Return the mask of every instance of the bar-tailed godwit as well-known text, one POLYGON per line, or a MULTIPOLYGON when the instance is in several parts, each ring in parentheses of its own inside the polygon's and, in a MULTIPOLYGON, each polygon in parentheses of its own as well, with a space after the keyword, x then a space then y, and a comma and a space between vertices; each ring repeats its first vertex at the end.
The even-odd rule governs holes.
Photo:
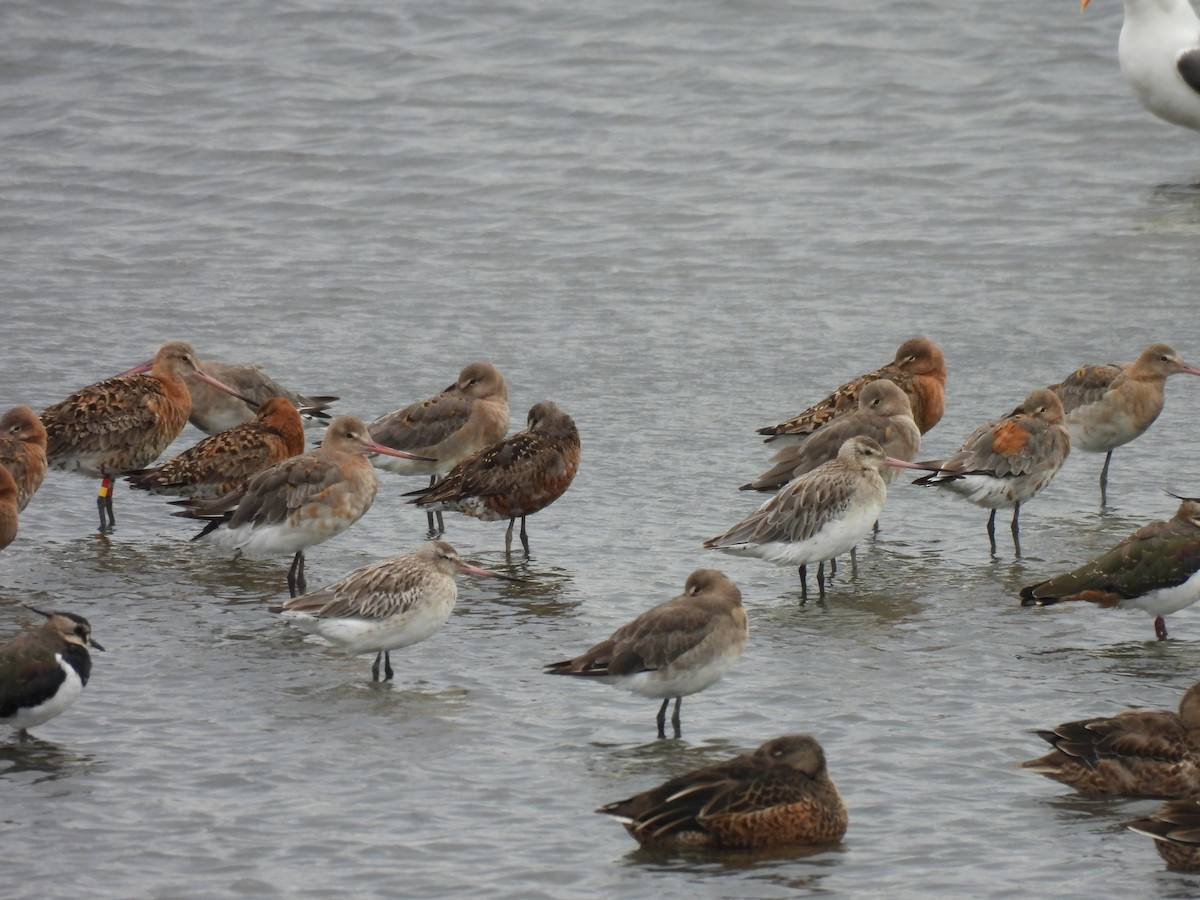
POLYGON ((505 553, 511 553, 512 531, 517 518, 521 519, 520 538, 527 558, 530 554, 525 519, 558 499, 571 484, 580 463, 580 437, 573 419, 551 402, 543 401, 529 409, 526 429, 465 459, 435 484, 403 495, 415 498, 411 502, 429 510, 453 510, 486 521, 510 520, 505 538, 505 553))
POLYGON ((371 453, 406 455, 404 451, 382 447, 370 439, 365 425, 353 416, 339 416, 328 425, 320 447, 270 466, 250 478, 244 491, 231 493, 215 500, 172 501, 183 508, 174 515, 207 520, 205 528, 193 539, 256 556, 294 554, 288 577, 289 591, 293 597, 307 590, 304 572, 305 549, 330 539, 353 525, 372 505, 378 485, 373 465, 365 457, 371 453))
POLYGON ((1020 556, 1019 515, 1021 504, 1037 495, 1050 483, 1061 468, 1070 450, 1070 441, 1063 423, 1063 408, 1058 396, 1048 389, 1040 388, 1032 391, 1018 407, 1004 417, 982 425, 971 434, 956 453, 945 460, 923 462, 918 465, 936 470, 913 483, 943 488, 990 511, 987 528, 992 555, 996 554, 995 515, 998 508, 1013 508, 1011 530, 1016 554, 1020 556))
MULTIPOLYGON (((372 438, 382 445, 434 458, 431 463, 380 456, 375 459, 376 466, 401 475, 429 475, 431 485, 465 459, 503 439, 508 431, 509 411, 507 387, 501 374, 492 363, 475 362, 462 369, 455 383, 433 396, 377 418, 369 427, 372 438)), ((426 511, 430 532, 444 531, 441 512, 426 511)))
POLYGON ((315 633, 355 655, 375 651, 376 655, 372 669, 373 680, 379 681, 381 660, 386 681, 394 676, 390 661, 390 650, 400 649, 427 639, 447 621, 457 600, 456 574, 503 578, 508 577, 464 562, 452 545, 440 540, 427 542, 414 551, 361 567, 322 589, 296 597, 269 609, 290 619, 305 632, 315 633))
POLYGON ((618 686, 640 696, 663 700, 657 715, 658 738, 665 738, 665 716, 671 698, 675 699, 672 721, 675 738, 681 737, 680 712, 681 698, 701 691, 725 677, 740 656, 748 638, 748 624, 738 588, 720 570, 699 568, 691 573, 685 583, 684 593, 651 609, 619 628, 608 638, 577 657, 546 665, 546 673, 595 679, 618 686))
POLYGON ((1200 375, 1200 368, 1185 363, 1178 352, 1165 343, 1147 345, 1133 363, 1123 365, 1109 364, 1086 365, 1078 369, 1061 382, 1049 387, 1061 398, 1066 416, 1065 422, 1074 449, 1089 452, 1104 452, 1105 458, 1100 477, 1101 506, 1107 505, 1106 490, 1112 451, 1143 434, 1157 418, 1163 409, 1166 379, 1175 374, 1200 375))
POLYGON ((1103 554, 1072 571, 1024 588, 1020 592, 1023 606, 1048 605, 1063 601, 1088 601, 1102 607, 1135 608, 1153 615, 1156 636, 1161 640, 1168 638, 1164 616, 1194 604, 1200 597, 1200 499, 1182 497, 1180 505, 1172 519, 1157 521, 1142 527, 1103 554))
POLYGON ((596 812, 616 817, 643 848, 747 848, 806 846, 819 846, 839 842, 848 827, 848 810, 828 773, 824 752, 817 740, 807 735, 791 735, 770 740, 751 753, 681 775, 634 797, 600 807, 596 812))
POLYGON ((939 422, 944 412, 944 392, 947 373, 943 354, 938 346, 926 337, 911 338, 899 347, 893 361, 877 370, 860 376, 841 386, 819 403, 779 424, 759 429, 757 433, 767 435, 766 442, 782 446, 792 443, 798 443, 830 421, 857 408, 859 395, 865 384, 881 379, 891 380, 901 387, 909 398, 914 419, 923 434, 939 422))
MULTIPOLYGON (((720 535, 704 542, 704 547, 740 555, 757 557, 780 566, 789 565, 799 566, 802 600, 807 598, 807 565, 826 561, 849 551, 870 532, 883 509, 888 491, 881 472, 886 465, 916 469, 913 464, 886 456, 878 442, 869 437, 859 436, 845 440, 835 458, 790 482, 749 516, 720 535)), ((818 570, 819 597, 825 597, 823 570, 818 570)))
POLYGON ((192 403, 189 420, 197 428, 211 435, 228 430, 239 424, 250 422, 255 416, 255 410, 272 397, 284 397, 311 421, 327 422, 331 417, 325 410, 340 397, 325 395, 302 395, 277 383, 257 365, 223 363, 215 360, 202 360, 199 364, 200 370, 232 388, 250 404, 238 402, 227 394, 213 389, 209 383, 190 377, 185 380, 191 395, 192 403))

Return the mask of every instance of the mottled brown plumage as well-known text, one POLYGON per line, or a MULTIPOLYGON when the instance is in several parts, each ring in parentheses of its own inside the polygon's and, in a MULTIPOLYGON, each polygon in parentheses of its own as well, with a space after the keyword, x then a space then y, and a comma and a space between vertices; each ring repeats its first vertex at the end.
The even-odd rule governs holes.
POLYGON ((748 622, 737 586, 720 570, 700 568, 688 575, 683 594, 647 610, 581 655, 546 665, 545 673, 590 678, 608 682, 642 696, 663 700, 657 716, 658 737, 665 738, 665 713, 671 697, 677 699, 672 720, 675 736, 680 737, 680 698, 703 690, 725 676, 743 652, 748 636, 748 622))
POLYGON ((254 420, 208 437, 159 466, 130 473, 128 479, 132 487, 160 495, 190 498, 216 498, 232 492, 244 490, 250 477, 269 466, 304 452, 305 444, 304 426, 300 414, 291 401, 284 397, 272 397, 261 405, 254 420))
POLYGON ((11 473, 5 467, 0 467, 0 549, 7 547, 16 538, 19 522, 19 488, 11 473))
POLYGON ((1170 800, 1149 816, 1124 823, 1127 828, 1154 839, 1156 850, 1171 870, 1192 872, 1200 871, 1200 800, 1192 799, 1170 800))
POLYGON ((452 510, 487 521, 510 519, 505 541, 506 553, 511 552, 512 530, 516 519, 521 518, 520 536, 526 557, 530 552, 524 519, 558 499, 569 487, 578 469, 580 458, 580 435, 572 418, 550 401, 537 403, 529 410, 526 429, 465 459, 434 485, 404 495, 415 498, 411 502, 429 510, 452 510))
POLYGON ((18 490, 18 510, 22 512, 42 483, 47 469, 46 450, 47 435, 43 422, 29 406, 17 406, 7 411, 0 420, 0 465, 12 474, 18 490))
POLYGON ((923 435, 939 422, 944 412, 944 394, 947 373, 943 354, 934 342, 926 338, 911 338, 899 347, 893 361, 874 371, 860 376, 841 386, 822 401, 779 424, 759 429, 757 433, 767 435, 766 442, 781 445, 800 442, 829 422, 858 408, 860 391, 867 383, 886 378, 900 386, 910 400, 914 420, 923 435))
POLYGON ((1060 382, 1049 387, 1062 399, 1066 417, 1065 422, 1074 449, 1086 452, 1102 452, 1106 454, 1100 478, 1102 505, 1106 503, 1107 476, 1113 450, 1143 434, 1158 417, 1164 407, 1166 379, 1176 373, 1200 375, 1200 368, 1185 363, 1178 352, 1165 343, 1155 343, 1144 348, 1135 362, 1123 365, 1111 364, 1085 365, 1060 382))
POLYGON ((327 422, 330 417, 325 411, 339 397, 324 395, 303 395, 282 386, 265 374, 261 367, 254 365, 225 363, 213 360, 202 360, 199 364, 200 370, 234 389, 247 403, 241 402, 201 380, 191 377, 184 379, 192 398, 189 422, 211 436, 253 420, 256 409, 273 397, 282 397, 312 420, 327 422))
POLYGON ((191 402, 184 376, 190 374, 232 394, 233 390, 196 369, 196 351, 186 342, 170 342, 161 346, 152 361, 149 374, 123 374, 86 387, 42 412, 41 418, 47 430, 47 462, 51 467, 104 479, 98 503, 102 529, 114 525, 110 480, 149 465, 167 448, 187 423, 191 402))
MULTIPOLYGON (((920 448, 921 432, 914 421, 910 402, 901 388, 890 380, 880 379, 865 385, 860 393, 858 409, 830 422, 798 445, 786 446, 772 456, 773 467, 750 483, 741 486, 741 490, 775 490, 837 456, 842 445, 847 439, 860 435, 870 437, 879 443, 888 456, 910 462, 920 448)), ((889 485, 900 473, 895 467, 886 467, 881 474, 889 485)))
POLYGON ((289 600, 269 609, 291 619, 306 632, 318 634, 353 654, 375 651, 377 655, 372 668, 373 679, 379 681, 381 661, 386 681, 394 676, 390 661, 390 651, 412 645, 429 637, 447 621, 457 599, 455 576, 461 573, 511 580, 506 576, 465 563, 451 545, 441 540, 426 542, 415 551, 380 561, 357 569, 324 588, 289 600))
POLYGON ((844 836, 848 822, 848 811, 827 771, 824 753, 818 742, 807 734, 773 738, 751 753, 674 778, 660 786, 622 801, 598 808, 597 812, 617 817, 640 845, 650 848, 752 848, 834 844, 844 836))
POLYGON ((1042 757, 1020 763, 1020 767, 1027 768, 1072 787, 1084 794, 1100 797, 1145 797, 1171 799, 1193 796, 1200 792, 1200 682, 1185 691, 1177 711, 1127 711, 1111 717, 1073 721, 1036 733, 1055 748, 1042 757))

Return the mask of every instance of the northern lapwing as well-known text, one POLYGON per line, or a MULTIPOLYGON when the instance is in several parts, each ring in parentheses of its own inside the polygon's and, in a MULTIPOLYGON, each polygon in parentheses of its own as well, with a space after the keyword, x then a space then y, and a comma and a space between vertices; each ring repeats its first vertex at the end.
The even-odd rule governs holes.
POLYGON ((1200 597, 1200 499, 1181 498, 1180 505, 1172 519, 1157 521, 1142 527, 1103 554, 1072 571, 1024 588, 1020 592, 1022 606, 1049 605, 1063 601, 1088 601, 1099 606, 1138 609, 1153 615, 1156 638, 1167 639, 1165 616, 1194 604, 1200 597))
POLYGON ((0 648, 0 723, 16 728, 22 740, 28 736, 28 729, 42 724, 64 712, 79 697, 91 674, 91 660, 88 648, 105 649, 91 637, 91 626, 84 617, 68 612, 46 612, 27 606, 47 619, 39 628, 25 632, 0 648))

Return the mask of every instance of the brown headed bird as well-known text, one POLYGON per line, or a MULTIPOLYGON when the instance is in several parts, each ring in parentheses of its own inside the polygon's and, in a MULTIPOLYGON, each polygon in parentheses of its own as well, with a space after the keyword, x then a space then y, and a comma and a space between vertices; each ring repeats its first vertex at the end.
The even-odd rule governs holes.
POLYGON ((17 406, 7 411, 0 420, 0 467, 7 469, 13 477, 18 490, 18 510, 23 511, 43 481, 47 469, 46 452, 46 429, 37 415, 29 406, 17 406))
POLYGON ((600 807, 597 812, 616 817, 644 848, 754 848, 828 845, 841 840, 848 825, 848 810, 827 771, 825 756, 819 742, 806 734, 771 739, 754 752, 671 779, 658 787, 619 802, 600 807))
MULTIPOLYGON (((381 416, 369 425, 372 438, 383 445, 433 458, 430 463, 382 456, 373 459, 376 466, 400 475, 429 475, 431 486, 462 461, 503 439, 507 433, 509 422, 508 391, 502 375, 490 362, 475 362, 463 368, 456 381, 438 394, 381 416)), ((441 512, 426 511, 430 532, 445 531, 441 512)))
POLYGON ((580 460, 580 437, 573 419, 551 402, 543 401, 529 409, 526 429, 477 453, 461 462, 436 484, 403 495, 416 498, 410 502, 432 511, 453 510, 486 521, 510 520, 505 538, 506 554, 511 553, 512 531, 517 518, 521 519, 520 536, 526 557, 530 555, 525 518, 548 506, 566 491, 576 474, 580 460))
POLYGON ((802 441, 832 420, 857 408, 861 391, 866 384, 881 379, 891 380, 901 387, 909 399, 914 420, 923 434, 939 422, 944 412, 944 393, 947 373, 943 354, 936 344, 927 338, 919 337, 910 339, 900 346, 893 361, 874 371, 860 376, 841 386, 819 403, 779 424, 759 429, 757 433, 767 435, 766 442, 781 446, 802 441))
POLYGON ((1106 491, 1109 467, 1113 450, 1142 435, 1158 417, 1164 407, 1166 379, 1175 374, 1200 375, 1200 368, 1185 363, 1178 352, 1164 342, 1146 346, 1132 364, 1089 364, 1078 369, 1061 382, 1050 387, 1062 400, 1066 416, 1065 423, 1074 449, 1086 452, 1104 452, 1105 459, 1100 478, 1101 504, 1106 506, 1106 491))
POLYGON ((148 491, 155 495, 210 499, 245 489, 248 479, 263 469, 304 452, 305 446, 304 424, 296 407, 286 397, 272 397, 261 405, 254 420, 210 436, 159 466, 130 473, 127 477, 131 487, 148 491))
POLYGON ((148 374, 126 373, 83 388, 42 412, 41 418, 47 432, 47 461, 51 467, 103 479, 97 501, 102 531, 115 525, 112 503, 112 479, 145 467, 159 457, 185 426, 192 405, 184 377, 190 374, 232 394, 234 390, 198 370, 196 351, 186 342, 170 342, 161 346, 155 355, 148 374))

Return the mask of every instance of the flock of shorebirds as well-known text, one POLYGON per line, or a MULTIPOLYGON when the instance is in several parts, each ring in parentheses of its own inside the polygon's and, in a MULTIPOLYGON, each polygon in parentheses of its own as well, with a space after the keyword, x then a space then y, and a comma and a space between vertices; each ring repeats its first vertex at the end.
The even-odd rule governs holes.
MULTIPOLYGON (((428 638, 447 621, 456 602, 458 574, 520 580, 466 563, 446 540, 432 539, 413 551, 360 568, 310 593, 304 577, 305 550, 347 529, 370 508, 378 487, 376 467, 430 481, 405 497, 426 511, 435 538, 447 509, 489 521, 508 520, 505 551, 510 556, 515 522, 526 558, 530 553, 525 519, 564 495, 580 466, 580 439, 573 419, 550 401, 530 408, 526 428, 510 436, 505 379, 490 363, 471 363, 446 390, 365 424, 351 415, 328 419, 333 397, 302 396, 281 387, 256 368, 201 361, 186 342, 161 346, 151 362, 80 390, 40 413, 18 406, 0 418, 0 549, 15 538, 18 518, 52 467, 102 479, 97 502, 101 531, 113 528, 113 479, 173 500, 178 514, 204 524, 194 539, 243 554, 293 557, 287 579, 290 597, 269 609, 354 655, 374 653, 373 680, 393 678, 390 652, 428 638), (167 462, 150 467, 189 421, 211 435, 167 462), (317 448, 305 451, 304 416, 329 422, 317 448)), ((1085 365, 1052 386, 1034 388, 1014 410, 980 426, 946 459, 916 461, 922 438, 943 416, 946 367, 940 347, 925 337, 904 341, 892 361, 841 386, 818 404, 761 432, 776 451, 771 468, 741 489, 774 492, 756 511, 703 546, 798 568, 806 598, 808 567, 815 564, 821 597, 830 570, 876 527, 890 484, 904 467, 922 472, 914 483, 941 488, 990 511, 987 528, 994 556, 996 510, 1011 509, 1013 547, 1019 556, 1019 510, 1053 480, 1072 448, 1106 454, 1099 485, 1104 504, 1112 450, 1143 434, 1163 410, 1165 382, 1172 374, 1200 374, 1167 344, 1151 344, 1130 364, 1085 365)), ((746 847, 837 842, 847 828, 847 813, 814 738, 795 734, 769 741, 752 753, 682 776, 654 790, 603 807, 646 846, 746 847)), ((1172 804, 1133 827, 1155 836, 1171 865, 1200 868, 1200 804, 1187 798, 1200 789, 1200 684, 1186 695, 1179 713, 1132 712, 1039 732, 1054 750, 1023 765, 1094 795, 1170 797, 1172 804)), ((749 631, 739 589, 721 570, 700 567, 687 578, 682 594, 643 613, 579 656, 548 664, 546 673, 605 681, 658 701, 657 736, 665 739, 668 707, 675 738, 681 736, 680 701, 723 679, 743 653, 749 631)), ((1145 526, 1093 561, 1020 591, 1025 606, 1075 600, 1150 612, 1159 639, 1167 638, 1164 617, 1200 599, 1200 500, 1184 498, 1174 518, 1145 526)), ((0 647, 0 721, 26 733, 64 711, 79 696, 91 672, 90 648, 101 650, 86 619, 72 612, 37 610, 46 622, 0 647)))

